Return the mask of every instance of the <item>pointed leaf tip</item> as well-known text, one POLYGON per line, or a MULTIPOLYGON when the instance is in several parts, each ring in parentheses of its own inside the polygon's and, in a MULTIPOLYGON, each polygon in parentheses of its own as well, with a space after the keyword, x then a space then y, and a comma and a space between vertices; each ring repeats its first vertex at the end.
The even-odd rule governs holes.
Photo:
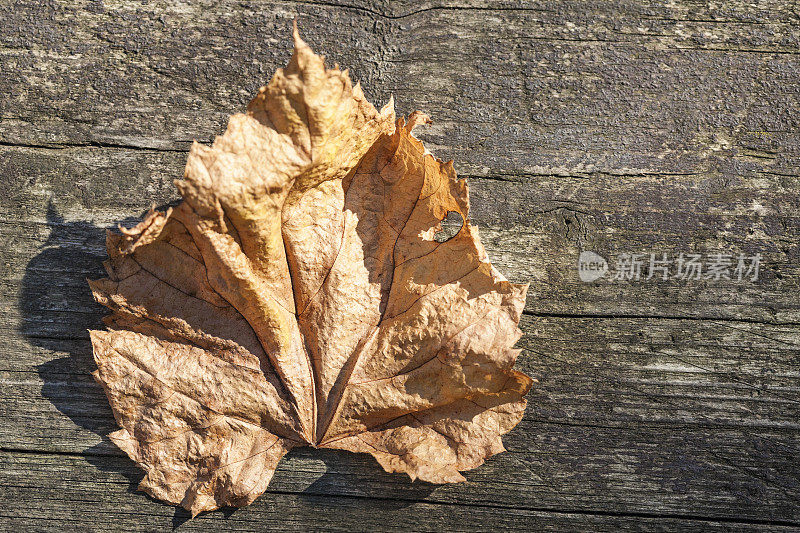
POLYGON ((295 18, 292 23, 293 25, 292 33, 293 37, 293 41, 295 50, 300 49, 309 48, 307 44, 301 37, 299 31, 297 22, 297 18, 295 18))

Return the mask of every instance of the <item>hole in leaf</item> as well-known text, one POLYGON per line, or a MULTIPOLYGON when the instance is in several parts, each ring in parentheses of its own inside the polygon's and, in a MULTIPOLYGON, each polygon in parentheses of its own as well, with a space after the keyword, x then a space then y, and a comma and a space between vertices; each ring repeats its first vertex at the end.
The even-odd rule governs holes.
POLYGON ((438 242, 446 242, 457 234, 463 226, 463 219, 459 212, 449 211, 446 217, 440 223, 440 229, 438 229, 434 235, 434 240, 438 242))

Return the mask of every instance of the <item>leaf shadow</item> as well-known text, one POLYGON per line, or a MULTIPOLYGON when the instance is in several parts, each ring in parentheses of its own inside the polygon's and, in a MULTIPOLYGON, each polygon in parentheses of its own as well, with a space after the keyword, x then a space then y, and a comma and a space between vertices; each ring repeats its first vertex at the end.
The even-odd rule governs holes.
MULTIPOLYGON (((83 449, 80 455, 98 470, 122 475, 128 482, 128 493, 138 493, 138 485, 144 473, 117 449, 107 435, 118 428, 103 390, 90 375, 95 367, 88 330, 104 328, 102 320, 108 311, 94 301, 86 281, 106 276, 102 263, 106 259, 105 238, 107 229, 88 221, 66 221, 51 201, 47 208, 46 218, 49 234, 39 251, 27 264, 18 297, 18 306, 21 316, 19 332, 32 347, 67 355, 39 364, 36 369, 42 383, 41 395, 77 426, 101 437, 101 442, 83 449)), ((135 224, 142 217, 129 217, 120 222, 127 226, 135 224)), ((181 524, 182 513, 176 512, 173 522, 174 528, 181 524)))
MULTIPOLYGON (((320 506, 319 497, 328 495, 360 497, 376 500, 380 507, 388 511, 402 509, 427 498, 436 489, 437 485, 418 480, 413 481, 405 474, 387 473, 370 455, 358 454, 341 450, 301 448, 291 453, 297 457, 321 460, 325 466, 325 472, 300 493, 305 499, 312 499, 320 506)), ((334 499, 328 505, 334 505, 334 499)))
POLYGON ((101 388, 95 383, 90 374, 94 367, 87 329, 101 327, 105 310, 94 302, 85 280, 103 276, 105 229, 86 221, 67 222, 57 211, 51 201, 47 210, 47 222, 50 232, 39 253, 28 262, 22 281, 19 297, 19 309, 21 313, 20 332, 31 346, 67 355, 38 365, 37 371, 42 381, 42 395, 79 427, 103 436, 114 429, 114 420, 101 388))

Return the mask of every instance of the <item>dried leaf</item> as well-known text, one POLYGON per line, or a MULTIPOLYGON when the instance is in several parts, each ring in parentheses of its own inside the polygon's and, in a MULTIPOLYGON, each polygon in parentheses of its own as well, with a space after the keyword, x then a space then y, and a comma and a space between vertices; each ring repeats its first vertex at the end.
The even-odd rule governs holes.
POLYGON ((226 132, 209 147, 193 144, 182 180, 175 182, 184 201, 165 213, 151 211, 138 226, 107 237, 109 278, 90 282, 96 300, 113 311, 106 319, 108 331, 91 331, 99 383, 104 387, 120 429, 109 437, 147 472, 139 487, 155 497, 197 512, 249 503, 265 490, 280 459, 292 448, 306 445, 369 453, 387 470, 435 483, 464 481, 459 471, 473 468, 504 448, 500 438, 521 420, 531 379, 513 368, 526 286, 509 283, 491 265, 468 217, 467 183, 456 178, 452 163, 436 160, 410 132, 416 125, 431 122, 422 112, 396 121, 392 102, 378 112, 338 68, 329 70, 299 37, 295 27, 295 51, 286 69, 280 69, 249 105, 246 114, 232 115, 226 132), (462 217, 463 227, 449 240, 435 239, 442 220, 453 211, 462 217))

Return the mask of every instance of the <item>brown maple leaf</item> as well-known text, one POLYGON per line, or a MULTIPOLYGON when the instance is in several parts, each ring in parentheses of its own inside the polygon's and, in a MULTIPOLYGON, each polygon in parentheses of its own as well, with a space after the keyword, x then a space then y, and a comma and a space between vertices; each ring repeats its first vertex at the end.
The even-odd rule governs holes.
POLYGON ((429 119, 419 112, 395 121, 392 101, 379 112, 365 99, 359 85, 353 87, 346 71, 328 68, 298 36, 295 26, 295 49, 291 60, 249 104, 247 113, 231 116, 226 132, 209 147, 193 144, 182 180, 175 182, 184 201, 163 213, 151 211, 138 226, 107 237, 109 278, 90 282, 95 299, 112 310, 106 331, 90 331, 99 383, 103 386, 120 428, 109 437, 147 472, 139 487, 156 498, 184 506, 193 513, 250 503, 265 490, 281 457, 294 447, 310 445, 372 454, 386 470, 437 483, 464 481, 460 471, 477 467, 488 457, 504 450, 500 437, 521 421, 532 379, 512 369, 519 351, 511 348, 521 335, 518 325, 527 286, 507 282, 489 262, 468 215, 467 183, 457 179, 451 162, 444 163, 429 155, 410 130, 429 119), (456 235, 442 243, 434 237, 449 212, 460 213, 464 223, 456 235))

